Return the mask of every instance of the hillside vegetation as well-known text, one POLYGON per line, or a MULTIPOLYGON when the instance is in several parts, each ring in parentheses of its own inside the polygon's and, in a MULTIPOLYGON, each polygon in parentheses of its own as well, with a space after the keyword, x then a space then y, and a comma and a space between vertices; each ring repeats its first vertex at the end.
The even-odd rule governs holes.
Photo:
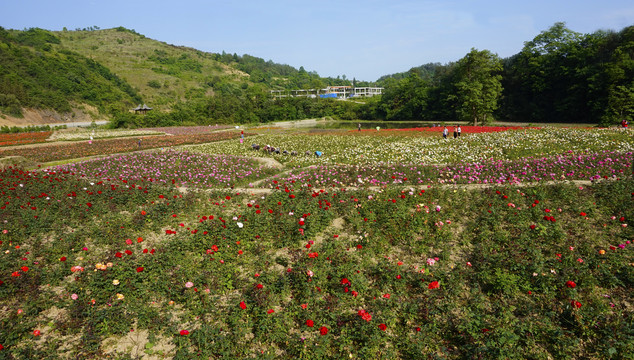
POLYGON ((490 50, 474 48, 462 58, 447 64, 425 64, 402 73, 382 77, 375 83, 385 88, 382 96, 352 101, 337 101, 328 99, 290 98, 272 100, 269 91, 273 89, 322 89, 329 85, 351 85, 362 87, 376 84, 346 79, 345 75, 335 78, 322 78, 315 72, 269 61, 246 54, 212 53, 157 41, 123 27, 104 30, 92 27, 84 30, 53 32, 37 29, 22 31, 3 31, 2 62, 6 64, 0 71, 0 113, 18 115, 26 108, 45 109, 67 112, 76 104, 86 104, 112 119, 111 127, 128 127, 251 123, 326 117, 348 120, 422 121, 451 123, 459 121, 480 125, 500 120, 527 123, 580 123, 607 126, 634 119, 634 25, 617 32, 600 30, 590 34, 581 34, 568 29, 564 23, 556 23, 525 44, 519 54, 503 59, 490 50), (155 109, 146 116, 135 116, 129 110, 138 103, 145 103, 155 109))
POLYGON ((39 29, 32 29, 21 32, 10 32, 0 28, 0 112, 15 116, 22 116, 22 108, 43 108, 52 109, 60 113, 70 113, 75 107, 87 104, 96 108, 101 112, 105 112, 110 104, 116 103, 129 106, 140 101, 141 97, 127 82, 111 72, 108 68, 89 58, 72 51, 55 47, 61 43, 59 38, 47 31, 39 29))
POLYGON ((212 54, 185 47, 178 47, 148 38, 133 31, 121 28, 92 31, 64 31, 54 33, 60 40, 58 48, 67 49, 85 55, 104 65, 123 78, 142 94, 143 100, 154 107, 167 109, 176 102, 206 95, 213 95, 213 88, 227 84, 249 83, 249 75, 228 66, 214 59, 212 54))

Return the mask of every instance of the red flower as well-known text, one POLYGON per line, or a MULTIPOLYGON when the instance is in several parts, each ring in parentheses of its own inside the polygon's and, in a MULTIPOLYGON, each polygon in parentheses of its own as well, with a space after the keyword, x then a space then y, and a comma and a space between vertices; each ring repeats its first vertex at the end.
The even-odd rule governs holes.
POLYGON ((132 251, 130 250, 125 250, 125 253, 128 255, 132 255, 132 251))
POLYGON ((21 269, 23 272, 28 272, 29 268, 26 266, 22 266, 21 269))
POLYGON ((146 211, 142 210, 141 213, 141 215, 146 215, 146 211))
POLYGON ((122 253, 118 252, 115 254, 115 257, 121 258, 122 257, 122 253))
POLYGON ((315 326, 314 325, 314 324, 313 320, 310 320, 310 319, 306 321, 306 326, 311 327, 315 326))
POLYGON ((566 287, 571 288, 575 288, 576 286, 576 284, 572 281, 567 281, 566 283, 566 287))
POLYGON ((327 327, 323 326, 320 329, 320 333, 323 337, 323 335, 327 335, 329 330, 328 329, 327 327))
POLYGON ((534 225, 533 223, 531 226, 530 224, 530 229, 534 230, 536 227, 535 223, 534 225))
POLYGON ((344 278, 339 282, 343 285, 350 285, 350 281, 346 278, 344 278))
POLYGON ((181 330, 180 333, 181 336, 184 336, 189 335, 189 331, 187 330, 181 330))
POLYGON ((18 277, 22 275, 18 272, 16 271, 12 273, 11 276, 14 277, 18 277))
POLYGON ((387 327, 384 323, 382 323, 378 325, 379 329, 383 331, 385 331, 387 327))
POLYGON ((389 299, 391 295, 388 293, 387 293, 383 295, 384 298, 389 299))
POLYGON ((60 261, 64 262, 65 260, 66 262, 66 257, 62 256, 60 259, 60 261))
POLYGON ((239 305, 241 309, 245 310, 246 309, 246 305, 244 301, 241 301, 239 305))
POLYGON ((37 329, 33 331, 33 335, 36 336, 40 336, 41 334, 40 330, 37 330, 37 329))
POLYGON ((136 272, 137 270, 137 273, 143 272, 144 270, 144 268, 142 267, 137 267, 136 272))
POLYGON ((262 289, 263 287, 263 285, 262 284, 258 284, 255 286, 259 289, 262 289))
POLYGON ((587 214, 585 212, 581 212, 580 215, 580 216, 585 217, 587 214))
POLYGON ((267 314, 271 314, 275 312, 273 309, 269 309, 267 312, 267 314))
POLYGON ((572 300, 574 301, 571 301, 571 305, 575 308, 577 309, 581 308, 582 304, 580 302, 576 301, 572 300))
POLYGON ((438 289, 440 286, 438 281, 433 281, 428 285, 428 289, 438 289))
POLYGON ((0 346, 0 351, 4 349, 4 347, 1 343, 0 346))
POLYGON ((92 207, 92 204, 89 202, 85 204, 89 207, 92 207))
POLYGON ((416 329, 417 332, 420 332, 421 330, 420 326, 419 328, 418 326, 416 329))
POLYGON ((362 309, 358 311, 358 315, 364 320, 368 322, 371 321, 372 317, 370 313, 369 313, 363 309, 362 309))

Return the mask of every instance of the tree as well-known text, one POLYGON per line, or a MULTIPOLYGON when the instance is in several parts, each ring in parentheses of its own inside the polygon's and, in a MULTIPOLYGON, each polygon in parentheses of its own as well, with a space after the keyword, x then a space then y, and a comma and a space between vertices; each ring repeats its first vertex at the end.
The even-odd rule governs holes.
POLYGON ((385 91, 380 100, 380 108, 385 115, 385 120, 421 120, 425 117, 424 112, 427 102, 428 93, 429 87, 426 81, 422 80, 416 72, 411 71, 406 78, 399 81, 392 79, 386 80, 385 91))
POLYGON ((479 51, 473 48, 465 57, 458 61, 455 71, 457 76, 454 84, 455 90, 454 94, 449 95, 450 100, 456 101, 457 107, 457 114, 463 119, 471 122, 478 126, 478 122, 487 123, 494 110, 497 108, 497 103, 502 91, 502 87, 500 81, 502 77, 500 73, 502 69, 502 63, 498 56, 487 50, 479 51))

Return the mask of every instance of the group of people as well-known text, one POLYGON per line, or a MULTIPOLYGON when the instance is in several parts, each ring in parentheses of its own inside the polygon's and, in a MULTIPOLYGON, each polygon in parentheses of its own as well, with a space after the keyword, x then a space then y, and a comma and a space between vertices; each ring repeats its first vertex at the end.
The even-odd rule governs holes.
MULTIPOLYGON (((279 148, 276 148, 267 144, 261 149, 264 151, 270 154, 281 154, 286 155, 297 156, 298 155, 297 151, 293 150, 293 151, 282 150, 278 147, 279 148)), ((311 151, 306 151, 305 154, 306 156, 310 156, 314 154, 317 158, 322 156, 322 152, 318 151, 316 151, 313 153, 309 152, 311 151)), ((252 150, 257 151, 261 148, 259 144, 257 144, 253 143, 251 146, 252 150)))
MULTIPOLYGON (((456 138, 461 136, 461 129, 460 125, 458 125, 454 127, 453 132, 453 137, 456 138)), ((443 133, 442 131, 443 137, 446 139, 448 137, 449 131, 447 127, 448 126, 444 126, 443 133)))

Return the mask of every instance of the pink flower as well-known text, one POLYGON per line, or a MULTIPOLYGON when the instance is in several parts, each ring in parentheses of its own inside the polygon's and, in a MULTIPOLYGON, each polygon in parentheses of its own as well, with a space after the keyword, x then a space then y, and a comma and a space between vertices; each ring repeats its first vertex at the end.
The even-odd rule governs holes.
POLYGON ((186 288, 190 288, 193 287, 194 283, 193 285, 193 282, 186 282, 185 285, 186 288))
POLYGON ((78 295, 74 293, 74 294, 71 295, 71 299, 73 300, 77 300, 78 299, 78 295))
POLYGON ((436 260, 431 258, 429 258, 427 259, 427 263, 429 266, 433 266, 435 264, 436 260))

